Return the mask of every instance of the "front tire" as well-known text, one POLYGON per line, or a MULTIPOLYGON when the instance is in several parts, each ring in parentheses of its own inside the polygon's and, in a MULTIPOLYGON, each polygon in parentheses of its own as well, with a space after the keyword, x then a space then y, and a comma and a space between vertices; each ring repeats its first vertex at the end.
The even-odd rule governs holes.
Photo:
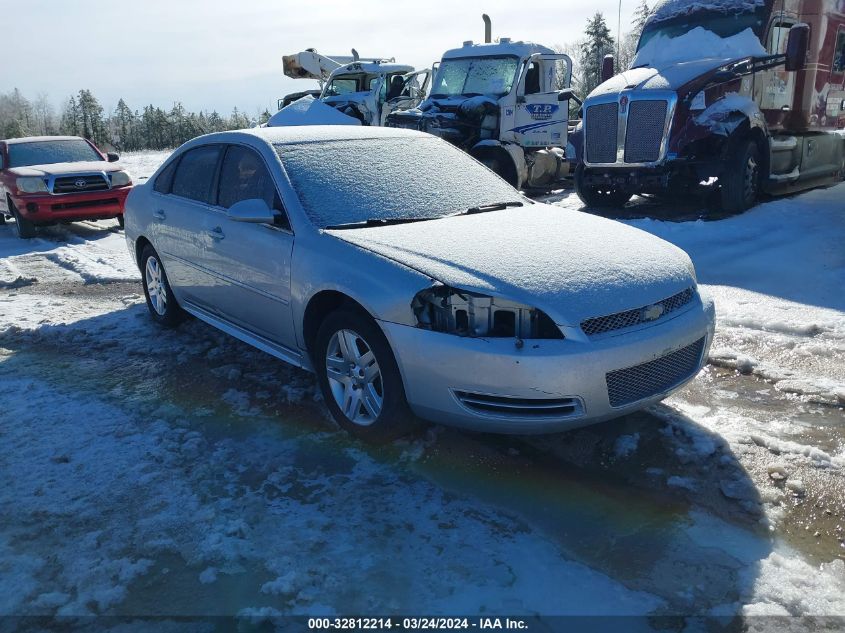
POLYGON ((317 332, 313 354, 313 362, 325 401, 333 417, 342 428, 354 436, 372 443, 382 443, 409 433, 419 424, 408 405, 401 376, 393 353, 385 336, 372 318, 358 310, 343 308, 328 315, 317 332))
POLYGON ((14 231, 17 236, 22 239, 30 239, 36 236, 37 233, 35 224, 23 218, 13 203, 10 200, 9 204, 9 208, 15 221, 14 227, 14 231))
POLYGON ((737 213, 746 210, 755 204, 760 193, 761 173, 761 159, 759 147, 753 139, 743 139, 731 154, 726 166, 725 172, 720 178, 720 193, 722 210, 731 213, 737 213))
POLYGON ((632 194, 613 186, 602 187, 585 184, 585 168, 583 163, 576 166, 575 177, 575 187, 576 193, 581 201, 588 207, 603 208, 622 208, 630 199, 632 194))
POLYGON ((120 228, 123 229, 125 224, 124 215, 122 214, 118 216, 117 215, 116 219, 120 228))
POLYGON ((142 282, 148 308, 154 320, 166 327, 174 327, 184 320, 185 313, 177 302, 171 288, 159 256, 153 247, 148 244, 142 251, 141 260, 142 282))

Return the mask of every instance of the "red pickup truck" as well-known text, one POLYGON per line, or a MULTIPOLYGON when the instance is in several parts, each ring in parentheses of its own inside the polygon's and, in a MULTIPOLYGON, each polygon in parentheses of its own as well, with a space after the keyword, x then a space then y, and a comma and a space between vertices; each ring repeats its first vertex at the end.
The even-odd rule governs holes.
POLYGON ((116 218, 122 228, 124 203, 133 184, 130 176, 116 161, 120 158, 114 153, 103 154, 92 142, 82 138, 65 136, 48 136, 0 140, 0 225, 10 218, 15 220, 15 231, 20 238, 34 238, 37 227, 73 221, 116 218))

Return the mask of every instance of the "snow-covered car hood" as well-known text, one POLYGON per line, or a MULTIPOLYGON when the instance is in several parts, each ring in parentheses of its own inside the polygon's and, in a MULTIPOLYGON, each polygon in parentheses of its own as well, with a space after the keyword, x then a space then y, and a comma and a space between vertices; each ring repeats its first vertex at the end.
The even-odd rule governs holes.
POLYGON ((110 163, 106 161, 82 161, 78 162, 59 163, 10 168, 8 171, 17 176, 42 177, 54 175, 55 176, 70 174, 97 172, 112 172, 119 171, 123 168, 117 163, 110 163))
POLYGON ((654 303, 695 284, 691 260, 682 250, 645 232, 614 221, 583 213, 543 204, 530 204, 525 207, 402 225, 327 231, 335 237, 406 265, 450 286, 518 301, 543 310, 560 325, 577 325, 582 320, 654 303))

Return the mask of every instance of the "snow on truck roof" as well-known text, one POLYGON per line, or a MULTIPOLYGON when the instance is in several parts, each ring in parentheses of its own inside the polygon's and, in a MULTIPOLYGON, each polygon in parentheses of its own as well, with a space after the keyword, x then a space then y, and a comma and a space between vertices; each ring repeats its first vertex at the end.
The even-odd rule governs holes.
POLYGON ((662 0, 656 4, 650 13, 647 24, 668 20, 683 16, 701 12, 720 13, 729 13, 750 12, 765 6, 767 0, 662 0))
POLYGON ((332 76, 362 72, 370 74, 383 74, 400 72, 405 73, 414 72, 415 68, 412 66, 404 64, 390 63, 362 62, 354 62, 338 68, 332 72, 332 76))
POLYGON ((442 60, 486 56, 503 56, 508 55, 520 57, 526 57, 536 53, 549 54, 555 54, 555 51, 545 46, 530 42, 519 41, 513 42, 504 38, 497 43, 483 43, 473 44, 472 42, 466 43, 460 48, 451 49, 445 52, 442 60))

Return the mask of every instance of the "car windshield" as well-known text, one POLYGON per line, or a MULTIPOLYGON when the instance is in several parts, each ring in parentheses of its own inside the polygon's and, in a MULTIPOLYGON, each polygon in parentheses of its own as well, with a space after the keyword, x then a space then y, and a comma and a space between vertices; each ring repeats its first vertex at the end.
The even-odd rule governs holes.
POLYGON ((22 143, 13 143, 8 146, 10 167, 14 167, 84 161, 103 161, 103 157, 97 152, 85 141, 81 139, 61 140, 37 141, 22 143))
POLYGON ((461 95, 481 95, 502 96, 509 93, 515 79, 518 62, 518 58, 510 56, 497 57, 449 59, 442 61, 436 75, 431 93, 433 97, 441 97, 461 95))
POLYGON ((765 11, 761 9, 753 12, 735 13, 729 14, 721 12, 698 11, 673 18, 647 24, 642 33, 638 46, 638 51, 642 50, 645 45, 656 36, 661 35, 668 39, 676 38, 698 27, 710 31, 721 38, 726 39, 750 29, 759 37, 765 24, 765 11))
POLYGON ((517 191, 466 153, 435 137, 397 137, 328 141, 274 145, 310 221, 319 228, 377 221, 408 219, 436 219, 472 208, 503 203, 519 203, 522 199, 517 191))

